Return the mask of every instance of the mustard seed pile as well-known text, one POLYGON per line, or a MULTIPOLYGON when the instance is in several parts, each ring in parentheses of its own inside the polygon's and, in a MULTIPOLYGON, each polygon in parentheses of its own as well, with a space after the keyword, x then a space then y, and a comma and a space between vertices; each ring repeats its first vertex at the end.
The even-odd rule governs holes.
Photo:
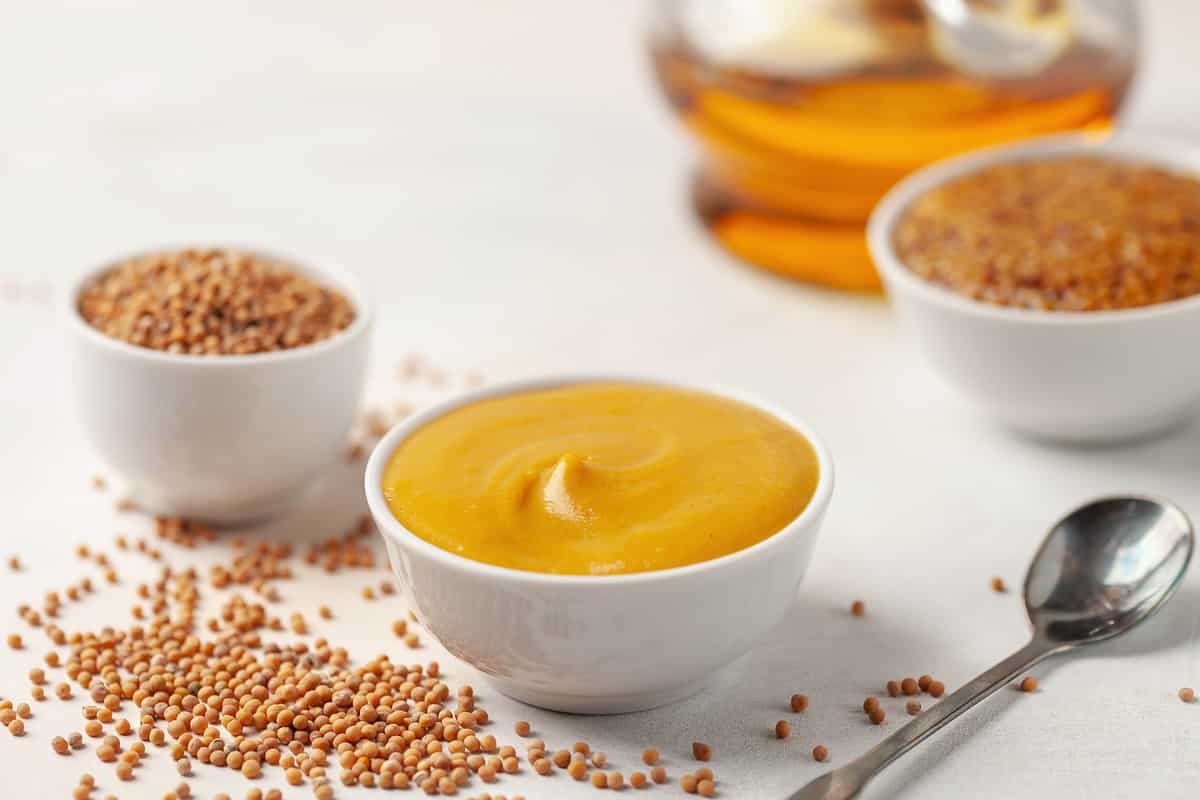
POLYGON ((904 214, 893 232, 893 246, 900 261, 921 278, 976 300, 998 305, 1053 311, 1092 311, 1131 308, 1181 299, 1200 292, 1200 181, 1158 168, 1097 157, 1073 157, 1032 160, 994 166, 951 181, 919 197, 904 214))
MULTIPOLYGON (((85 750, 119 783, 137 780, 145 759, 160 750, 169 755, 180 778, 194 777, 199 767, 233 770, 250 783, 249 800, 279 800, 280 790, 252 787, 259 780, 309 787, 315 800, 334 800, 337 786, 418 790, 427 795, 453 796, 478 783, 489 786, 528 769, 538 776, 564 775, 607 791, 644 788, 671 780, 656 748, 645 748, 640 757, 649 770, 624 773, 610 767, 607 755, 582 741, 551 751, 527 720, 513 725, 527 748, 524 756, 485 731, 492 721, 468 684, 451 690, 437 662, 402 664, 385 655, 354 665, 347 651, 324 638, 286 643, 268 640, 268 634, 308 633, 304 614, 273 609, 283 601, 276 585, 295 577, 293 547, 283 542, 229 537, 230 554, 203 573, 193 567, 157 566, 155 580, 129 586, 140 602, 130 609, 131 625, 69 632, 43 620, 58 617, 65 603, 81 602, 97 588, 90 577, 44 596, 40 612, 27 603, 17 610, 29 627, 43 631, 53 646, 27 674, 33 696, 43 702, 48 684, 64 702, 80 697, 82 730, 37 731, 55 756, 68 757, 85 750), (208 589, 225 593, 210 610, 208 589)), ((374 527, 366 515, 346 533, 324 539, 303 551, 303 561, 324 570, 373 569, 377 562, 367 540, 374 527)), ((183 548, 174 555, 217 542, 213 529, 176 518, 156 518, 153 527, 162 545, 183 548)), ((121 557, 178 562, 146 539, 119 534, 114 538, 121 557)), ((74 554, 118 585, 125 565, 93 546, 79 545, 74 554)), ((0 698, 0 721, 12 736, 28 736, 25 720, 33 716, 30 705, 0 698)), ((683 785, 702 797, 718 796, 716 778, 706 766, 686 776, 683 785)), ((81 800, 96 800, 96 780, 86 773, 72 795, 81 800)), ((698 762, 713 758, 712 746, 695 741, 691 752, 698 762)), ((184 782, 161 796, 187 800, 193 792, 184 782)), ((405 620, 395 620, 393 634, 412 635, 405 620)), ((381 596, 395 594, 394 584, 376 581, 381 596)), ((522 796, 482 793, 478 798, 523 800, 522 796)), ((28 647, 18 634, 10 634, 12 644, 28 647)), ((323 605, 319 617, 330 619, 333 612, 323 605)))
POLYGON ((114 266, 82 289, 77 308, 86 322, 108 336, 145 348, 190 355, 243 355, 295 348, 325 340, 349 326, 355 318, 354 309, 342 294, 298 274, 282 262, 255 254, 219 249, 157 253, 134 258, 114 266))

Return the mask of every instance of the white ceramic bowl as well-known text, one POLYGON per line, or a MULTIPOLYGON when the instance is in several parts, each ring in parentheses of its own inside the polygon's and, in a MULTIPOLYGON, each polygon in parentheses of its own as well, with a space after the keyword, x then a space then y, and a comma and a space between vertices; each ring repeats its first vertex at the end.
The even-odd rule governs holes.
POLYGON ((748 548, 707 562, 659 571, 605 576, 550 575, 499 567, 467 559, 431 545, 402 526, 390 512, 381 489, 382 472, 397 446, 418 428, 456 408, 487 398, 563 385, 612 380, 672 386, 681 384, 619 375, 599 375, 511 383, 471 393, 416 414, 395 427, 378 443, 366 467, 365 488, 370 510, 385 540, 393 569, 422 623, 451 653, 481 670, 502 693, 529 704, 572 713, 618 713, 645 709, 679 700, 699 690, 715 672, 742 656, 787 613, 806 570, 833 487, 833 468, 828 451, 811 429, 779 410, 736 393, 693 387, 741 401, 772 414, 804 435, 817 452, 820 474, 814 497, 801 514, 782 531, 748 548))
POLYGON ((1200 296, 1135 309, 1092 312, 1055 312, 1002 307, 972 300, 925 281, 898 261, 892 247, 892 230, 907 207, 919 196, 946 181, 995 164, 1046 157, 1087 154, 1161 166, 1179 173, 1200 174, 1200 148, 1175 142, 1124 134, 1108 139, 1080 136, 1055 136, 983 150, 931 165, 902 180, 879 202, 868 224, 868 245, 891 300, 933 366, 953 385, 1004 424, 1037 437, 1070 442, 1109 442, 1140 438, 1170 429, 1193 416, 1200 402, 1200 363, 1193 354, 1200 337, 1200 296))
POLYGON ((203 356, 174 354, 135 346, 105 335, 83 320, 76 305, 81 287, 113 264, 90 270, 71 286, 65 311, 69 333, 73 390, 87 437, 110 467, 129 482, 135 499, 148 510, 222 524, 255 521, 276 514, 297 497, 320 471, 342 458, 362 394, 372 318, 366 295, 342 272, 312 269, 282 258, 297 271, 343 292, 356 310, 356 320, 339 334, 316 344, 277 352, 236 356, 203 356))

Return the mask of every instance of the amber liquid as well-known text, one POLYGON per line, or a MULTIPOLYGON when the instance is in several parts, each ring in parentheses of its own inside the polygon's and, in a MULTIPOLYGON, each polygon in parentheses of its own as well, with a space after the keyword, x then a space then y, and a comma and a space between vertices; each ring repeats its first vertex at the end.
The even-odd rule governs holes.
MULTIPOLYGON (((880 285, 866 249, 863 225, 876 201, 902 176, 925 163, 953 154, 1024 137, 1074 130, 1108 129, 1134 73, 1132 61, 1083 43, 1074 44, 1034 77, 990 81, 960 73, 923 49, 923 24, 918 12, 892 18, 899 39, 915 43, 896 60, 830 76, 795 77, 709 63, 685 42, 661 38, 651 43, 655 69, 673 108, 705 147, 705 160, 693 183, 693 203, 704 224, 726 248, 744 260, 796 278, 847 289, 872 290, 880 285)), ((890 0, 892 7, 916 5, 890 0)))

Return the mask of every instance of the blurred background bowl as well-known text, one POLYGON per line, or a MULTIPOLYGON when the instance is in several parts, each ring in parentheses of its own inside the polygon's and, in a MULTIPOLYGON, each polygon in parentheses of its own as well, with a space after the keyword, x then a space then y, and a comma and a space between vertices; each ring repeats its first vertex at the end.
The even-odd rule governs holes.
POLYGON ((976 301, 926 281, 902 264, 894 252, 892 237, 894 227, 913 200, 947 181, 997 164, 1048 157, 1089 155, 1155 165, 1183 174, 1200 175, 1200 149, 1181 142, 1124 133, 1109 140, 1070 135, 1050 137, 985 150, 930 165, 898 183, 877 206, 868 225, 868 244, 890 299, 932 367, 980 407, 1006 425, 1039 438, 1068 442, 1110 442, 1142 438, 1168 430, 1193 417, 1200 403, 1200 364, 1193 355, 1200 332, 1200 296, 1125 310, 1076 312, 1027 310, 976 301))

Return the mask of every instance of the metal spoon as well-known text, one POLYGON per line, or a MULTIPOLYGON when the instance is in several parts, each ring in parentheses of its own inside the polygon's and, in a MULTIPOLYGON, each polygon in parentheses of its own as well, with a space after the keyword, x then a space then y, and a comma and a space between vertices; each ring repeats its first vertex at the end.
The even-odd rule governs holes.
POLYGON ((827 773, 790 796, 787 800, 846 800, 856 796, 879 771, 938 730, 1048 656, 1121 635, 1155 613, 1175 591, 1185 573, 1193 551, 1193 530, 1189 519, 1178 507, 1166 501, 1133 496, 1097 499, 1082 506, 1055 524, 1041 545, 1025 577, 1024 600, 1034 633, 1028 644, 916 717, 855 761, 827 773))

